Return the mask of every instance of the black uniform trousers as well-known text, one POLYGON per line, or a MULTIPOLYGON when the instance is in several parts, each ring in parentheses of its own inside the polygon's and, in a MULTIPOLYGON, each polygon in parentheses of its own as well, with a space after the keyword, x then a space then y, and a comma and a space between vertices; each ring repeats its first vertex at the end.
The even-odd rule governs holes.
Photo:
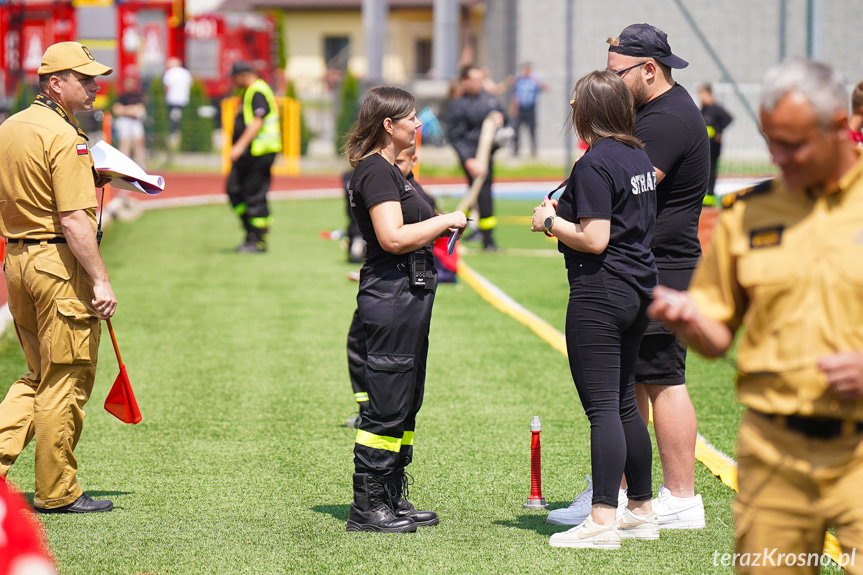
MULTIPOLYGON (((480 220, 485 220, 493 217, 492 185, 493 159, 490 157, 487 169, 487 175, 485 179, 478 195, 477 202, 480 220)), ((470 175, 464 163, 462 163, 462 167, 468 178, 469 186, 473 184, 474 180, 470 175)), ((482 221, 480 221, 480 229, 485 229, 482 221)))
POLYGON ((367 351, 365 331, 357 309, 354 313, 349 330, 347 344, 347 354, 349 375, 355 398, 362 413, 368 405, 368 393, 365 378, 367 359, 367 351))
POLYGON ((536 131, 536 112, 534 107, 519 107, 518 114, 515 119, 514 126, 514 135, 513 142, 514 152, 517 156, 519 149, 521 126, 525 125, 528 129, 531 141, 531 152, 533 156, 537 156, 536 131))
POLYGON ((392 476, 396 469, 408 465, 412 459, 415 418, 423 402, 429 329, 435 293, 434 289, 410 287, 407 273, 396 269, 375 272, 365 267, 361 273, 356 311, 350 333, 363 333, 366 338, 349 338, 349 358, 352 354, 366 366, 362 376, 369 399, 369 404, 361 419, 354 450, 355 473, 368 473, 386 476, 392 476), (358 332, 357 323, 363 328, 358 332))
MULTIPOLYGON (((267 201, 267 195, 271 182, 271 170, 276 154, 270 153, 259 156, 253 156, 247 151, 233 164, 227 180, 226 190, 232 206, 242 220, 246 231, 250 231, 251 221, 261 218, 265 219, 269 218, 270 213, 267 201)), ((253 226, 259 228, 268 226, 253 226)))

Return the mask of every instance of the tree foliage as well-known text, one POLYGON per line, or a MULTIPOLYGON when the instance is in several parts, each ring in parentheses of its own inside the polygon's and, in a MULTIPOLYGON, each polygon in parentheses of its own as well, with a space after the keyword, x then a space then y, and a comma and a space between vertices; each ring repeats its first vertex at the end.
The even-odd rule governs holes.
POLYGON ((189 103, 183 112, 180 127, 180 150, 186 152, 212 152, 212 142, 213 122, 212 118, 200 116, 199 112, 201 108, 210 104, 202 84, 197 80, 191 85, 189 103))
POLYGON ((360 87, 358 79, 347 69, 340 87, 340 105, 337 122, 336 142, 335 142, 337 154, 341 154, 345 143, 347 135, 351 127, 358 117, 359 109, 360 87))

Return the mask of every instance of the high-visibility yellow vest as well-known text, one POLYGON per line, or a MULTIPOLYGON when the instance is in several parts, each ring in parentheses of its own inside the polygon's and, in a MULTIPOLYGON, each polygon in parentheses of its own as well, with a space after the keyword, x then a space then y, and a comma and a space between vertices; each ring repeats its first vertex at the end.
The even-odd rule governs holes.
POLYGON ((282 151, 282 143, 278 108, 273 91, 266 82, 259 78, 246 89, 243 95, 243 117, 246 127, 255 119, 252 103, 253 95, 258 92, 264 95, 267 101, 270 111, 264 118, 263 126, 251 143, 251 156, 259 156, 269 153, 277 153, 282 151))

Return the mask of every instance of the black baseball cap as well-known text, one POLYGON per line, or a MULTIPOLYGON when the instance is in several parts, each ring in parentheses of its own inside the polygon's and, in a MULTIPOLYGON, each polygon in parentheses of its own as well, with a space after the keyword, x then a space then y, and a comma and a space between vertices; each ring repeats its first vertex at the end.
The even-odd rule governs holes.
POLYGON ((629 56, 653 58, 659 62, 674 69, 680 69, 688 67, 688 62, 673 54, 667 39, 667 34, 661 30, 651 25, 645 23, 630 25, 623 30, 617 38, 609 38, 606 42, 610 44, 609 51, 629 56))
POLYGON ((233 62, 229 76, 232 77, 244 72, 253 72, 252 66, 246 61, 240 60, 233 62))

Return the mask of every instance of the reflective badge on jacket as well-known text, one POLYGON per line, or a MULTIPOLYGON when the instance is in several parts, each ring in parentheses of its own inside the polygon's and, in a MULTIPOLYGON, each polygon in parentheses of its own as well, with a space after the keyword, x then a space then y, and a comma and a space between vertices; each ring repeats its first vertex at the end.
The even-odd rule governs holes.
POLYGON ((777 227, 766 228, 750 231, 750 248, 756 249, 759 248, 771 247, 780 245, 782 238, 782 234, 784 230, 784 226, 775 226, 777 227))
POLYGON ((80 155, 84 155, 88 154, 88 148, 86 144, 82 143, 83 144, 77 144, 76 146, 77 154, 80 155))

